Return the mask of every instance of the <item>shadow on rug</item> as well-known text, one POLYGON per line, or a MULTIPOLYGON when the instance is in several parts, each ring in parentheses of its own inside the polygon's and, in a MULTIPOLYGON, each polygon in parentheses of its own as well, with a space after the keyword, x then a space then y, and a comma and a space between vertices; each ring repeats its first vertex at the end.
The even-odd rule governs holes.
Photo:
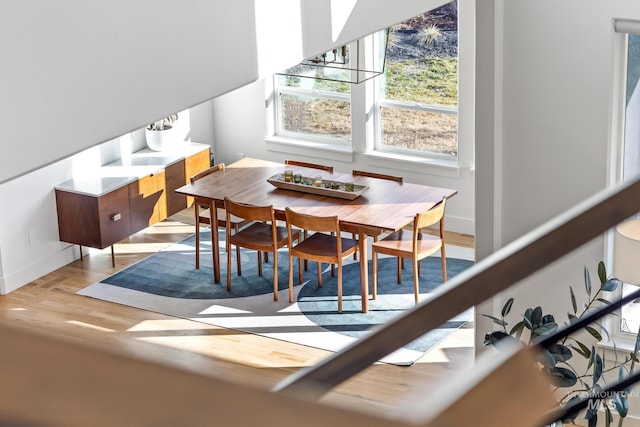
MULTIPOLYGON (((379 264, 378 296, 376 300, 369 298, 369 313, 361 313, 360 280, 359 263, 353 263, 343 266, 343 314, 337 314, 337 277, 332 277, 327 265, 323 273, 323 288, 317 288, 315 266, 311 262, 302 285, 294 286, 296 302, 288 304, 288 261, 286 251, 278 254, 279 301, 273 301, 273 255, 268 264, 263 264, 263 277, 257 275, 257 254, 252 251, 242 252, 242 276, 237 275, 234 256, 232 260, 232 290, 226 291, 226 253, 221 253, 221 283, 214 285, 210 241, 210 233, 202 233, 200 269, 195 270, 195 236, 190 237, 82 290, 78 294, 165 314, 332 351, 337 351, 361 337, 378 325, 385 323, 414 306, 412 271, 410 267, 404 269, 402 285, 396 284, 396 258, 380 258, 379 264)), ((473 317, 470 310, 452 319, 437 329, 431 331, 382 361, 408 366, 457 329, 465 325, 473 317)), ((439 257, 434 256, 421 261, 420 298, 428 298, 428 294, 441 285, 442 277, 439 257)), ((472 261, 447 258, 447 269, 449 279, 472 265, 472 261)), ((297 264, 294 264, 294 283, 297 283, 297 264)))

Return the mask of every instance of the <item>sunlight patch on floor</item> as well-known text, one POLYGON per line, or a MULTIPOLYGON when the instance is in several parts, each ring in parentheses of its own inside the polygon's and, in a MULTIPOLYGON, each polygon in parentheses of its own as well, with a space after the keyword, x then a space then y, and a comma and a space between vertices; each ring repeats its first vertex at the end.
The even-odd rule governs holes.
POLYGON ((127 329, 128 332, 162 331, 190 330, 207 329, 216 329, 215 327, 200 323, 197 323, 183 319, 176 318, 174 319, 162 319, 144 320, 127 329))
POLYGON ((73 325, 82 327, 103 332, 116 332, 112 329, 106 328, 91 324, 84 322, 72 320, 68 320, 70 321, 66 321, 66 323, 73 325))

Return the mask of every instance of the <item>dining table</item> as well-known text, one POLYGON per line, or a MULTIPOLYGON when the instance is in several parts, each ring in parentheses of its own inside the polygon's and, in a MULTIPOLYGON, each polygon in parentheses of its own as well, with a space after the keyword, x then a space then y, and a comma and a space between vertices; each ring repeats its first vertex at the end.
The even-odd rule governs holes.
MULTIPOLYGON (((428 210, 438 203, 457 194, 457 190, 406 182, 401 183, 385 179, 363 176, 354 176, 350 173, 331 172, 248 157, 244 157, 219 171, 176 189, 176 193, 208 201, 212 224, 217 224, 217 213, 216 204, 224 203, 225 196, 237 202, 258 206, 273 205, 277 219, 284 221, 286 207, 305 214, 317 216, 338 216, 341 230, 356 234, 359 241, 362 312, 369 312, 367 230, 378 229, 388 232, 394 232, 410 224, 417 213, 428 210), (346 198, 334 196, 331 191, 302 188, 307 184, 313 186, 313 182, 302 182, 300 186, 293 185, 277 186, 272 182, 280 182, 285 170, 292 171, 293 175, 337 183, 353 183, 356 193, 346 198)), ((218 227, 211 227, 214 282, 220 284, 220 264, 218 227)), ((333 193, 343 196, 341 190, 333 193)))

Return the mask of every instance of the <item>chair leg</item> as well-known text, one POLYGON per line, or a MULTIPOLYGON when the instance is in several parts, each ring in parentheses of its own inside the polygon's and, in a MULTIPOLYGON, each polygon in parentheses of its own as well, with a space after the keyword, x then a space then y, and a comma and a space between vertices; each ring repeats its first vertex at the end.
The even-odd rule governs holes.
POLYGON ((376 300, 377 296, 377 285, 378 275, 377 256, 377 252, 374 250, 372 254, 372 299, 376 300))
POLYGON ((402 273, 401 269, 402 261, 400 260, 404 259, 400 257, 398 258, 397 271, 397 283, 400 285, 402 282, 402 273))
POLYGON ((264 262, 267 263, 268 263, 269 258, 268 253, 269 252, 264 252, 264 262))
MULTIPOLYGON (((289 303, 293 303, 293 257, 289 253, 288 260, 289 269, 288 274, 288 287, 289 299, 289 303)), ((298 263, 300 266, 300 261, 298 257, 298 263)))
MULTIPOLYGON (((240 265, 241 254, 239 246, 236 246, 236 257, 238 265, 240 265)), ((239 229, 239 227, 236 223, 235 228, 235 233, 238 233, 239 229)))
MULTIPOLYGON (((354 252, 353 257, 354 260, 357 260, 358 253, 356 252, 358 251, 354 252)), ((352 233, 351 239, 356 239, 356 233, 352 233)))
MULTIPOLYGON (((278 301, 278 293, 279 289, 278 284, 278 260, 277 253, 274 252, 274 254, 273 259, 274 257, 273 266, 273 277, 274 297, 274 301, 278 301)), ((265 255, 268 253, 264 251, 265 255)), ((275 250, 277 251, 277 247, 275 250)))
MULTIPOLYGON (((307 271, 308 271, 308 260, 306 259, 304 259, 304 270, 307 271)), ((307 230, 303 230, 303 239, 306 239, 308 236, 308 232, 307 230)))
POLYGON ((303 263, 299 257, 298 258, 298 272, 299 284, 302 284, 303 280, 303 269, 302 267, 303 263))
POLYGON ((258 268, 258 272, 259 276, 262 276, 262 254, 259 250, 257 253, 258 268))
POLYGON ((195 268, 199 270, 200 250, 200 232, 199 215, 199 211, 197 203, 194 204, 195 220, 195 224, 196 224, 195 228, 196 240, 195 244, 196 248, 195 255, 196 256, 195 263, 195 268))
POLYGON ((338 297, 337 295, 338 301, 338 313, 342 313, 342 266, 340 262, 338 265, 338 280, 337 291, 338 297))
POLYGON ((317 275, 318 287, 322 287, 322 283, 321 266, 321 262, 317 262, 317 275))
POLYGON ((227 239, 226 247, 227 257, 227 291, 231 291, 231 245, 227 239))
POLYGON ((446 257, 445 252, 445 247, 444 242, 441 247, 441 261, 442 267, 443 283, 444 283, 448 280, 447 277, 446 257))
POLYGON ((413 269, 414 289, 415 302, 418 303, 419 295, 419 285, 418 266, 418 262, 416 258, 414 258, 416 257, 412 258, 413 269))

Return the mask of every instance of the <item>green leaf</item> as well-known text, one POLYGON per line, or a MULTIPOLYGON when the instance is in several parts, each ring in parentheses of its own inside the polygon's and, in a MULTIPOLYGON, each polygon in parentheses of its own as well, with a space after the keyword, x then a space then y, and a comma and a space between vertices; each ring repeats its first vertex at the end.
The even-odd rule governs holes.
POLYGON ((549 346, 548 349, 549 352, 553 357, 556 362, 563 362, 571 359, 573 355, 569 347, 558 343, 554 343, 549 346))
POLYGON ((572 324, 579 320, 579 319, 576 315, 569 313, 568 312, 568 316, 570 324, 572 324))
POLYGON ((527 308, 523 316, 523 320, 526 328, 532 330, 533 328, 532 320, 531 319, 533 311, 531 308, 527 308))
POLYGON ((598 274, 601 284, 605 284, 605 283, 607 280, 607 276, 606 269, 605 265, 603 261, 600 261, 598 264, 598 274))
POLYGON ((596 353, 594 361, 594 367, 592 377, 593 383, 594 385, 598 382, 602 375, 603 365, 603 361, 600 355, 596 353))
POLYGON ((502 310, 501 315, 502 313, 502 317, 506 317, 509 313, 512 307, 514 300, 513 298, 509 298, 503 307, 502 310))
POLYGON ((599 341, 603 340, 601 335, 597 330, 592 327, 588 326, 585 326, 585 330, 586 330, 595 338, 599 341))
POLYGON ((534 328, 540 325, 543 315, 541 306, 537 306, 533 311, 531 315, 531 321, 533 328, 534 328))
POLYGON ((537 357, 539 363, 544 367, 548 369, 553 369, 556 365, 556 360, 549 350, 542 348, 537 357))
POLYGON ((610 292, 616 290, 619 284, 621 283, 620 280, 614 278, 608 280, 602 285, 601 289, 604 291, 610 292))
POLYGON ((520 339, 521 336, 524 329, 525 325, 523 321, 521 321, 514 325, 513 328, 508 333, 518 339, 520 339))
POLYGON ((594 323, 599 327, 602 332, 606 337, 607 341, 610 341, 610 335, 606 327, 600 323, 596 322, 594 323))
POLYGON ((626 370, 624 366, 620 366, 618 372, 618 381, 622 381, 625 378, 626 374, 626 370))
POLYGON ((588 359, 591 357, 591 351, 582 343, 578 341, 576 341, 578 348, 574 347, 576 346, 570 345, 569 347, 573 349, 585 358, 588 359))
POLYGON ((570 292, 573 314, 576 314, 577 312, 577 304, 574 292, 571 286, 570 287, 570 292))
POLYGON ((610 427, 613 420, 613 417, 611 411, 608 406, 605 405, 605 427, 610 427))
POLYGON ((628 401, 626 396, 624 396, 620 393, 616 393, 613 398, 613 400, 616 410, 620 416, 622 418, 626 417, 628 413, 628 401))
POLYGON ((597 298, 597 302, 598 301, 606 305, 610 305, 611 303, 611 302, 603 298, 597 298))
POLYGON ((494 331, 485 335, 484 346, 496 346, 496 348, 501 349, 499 344, 503 341, 508 342, 513 342, 518 341, 510 335, 502 331, 494 331))
POLYGON ((534 329, 533 333, 537 336, 548 334, 553 332, 557 330, 559 326, 555 323, 546 323, 534 329))
POLYGON ((507 326, 507 323, 502 319, 495 317, 491 315, 483 314, 483 316, 488 318, 492 319, 493 323, 494 323, 500 326, 507 326))
POLYGON ((591 280, 589 271, 587 267, 585 265, 584 270, 584 276, 585 288, 588 296, 590 296, 592 287, 591 286, 591 280))
POLYGON ((577 377, 575 373, 567 368, 557 366, 549 370, 550 378, 552 385, 559 387, 571 387, 577 383, 577 377))
POLYGON ((543 325, 549 323, 555 323, 555 319, 553 315, 549 314, 548 315, 544 315, 541 320, 541 324, 543 325))

